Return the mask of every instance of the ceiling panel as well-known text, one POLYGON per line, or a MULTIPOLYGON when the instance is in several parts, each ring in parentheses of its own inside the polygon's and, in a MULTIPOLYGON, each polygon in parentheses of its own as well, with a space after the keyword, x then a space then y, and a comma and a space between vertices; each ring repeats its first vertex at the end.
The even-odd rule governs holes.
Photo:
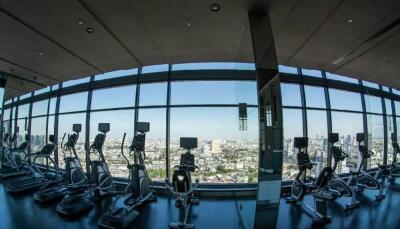
POLYGON ((31 0, 29 5, 22 0, 14 0, 12 1, 3 1, 0 5, 3 9, 34 28, 46 36, 96 69, 104 72, 116 69, 133 67, 137 67, 138 63, 128 53, 78 1, 31 0), (89 33, 85 30, 89 27, 95 30, 93 33, 89 33), (82 24, 78 24, 80 20, 82 24))
POLYGON ((85 76, 97 71, 70 54, 66 52, 53 43, 44 38, 23 25, 19 23, 3 13, 0 13, 0 30, 4 31, 0 37, 0 43, 5 45, 0 45, 0 57, 9 61, 33 70, 44 76, 48 76, 50 78, 63 79, 67 79, 80 76, 85 76), (39 51, 44 51, 44 55, 38 55, 39 51))
POLYGON ((390 85, 400 88, 399 73, 397 70, 400 68, 400 64, 398 56, 400 49, 400 27, 396 33, 388 39, 369 51, 363 55, 355 59, 338 70, 338 73, 345 74, 355 75, 362 79, 370 81, 384 84, 389 85, 389 80, 392 81, 390 85), (396 75, 394 74, 396 71, 396 75))
POLYGON ((297 66, 304 66, 309 68, 322 69, 330 71, 335 70, 337 66, 334 62, 354 49, 370 37, 377 29, 381 28, 380 23, 383 19, 394 11, 400 6, 400 1, 396 0, 389 0, 384 2, 373 0, 345 0, 339 7, 318 30, 315 34, 300 50, 292 59, 287 62, 288 65, 297 66))

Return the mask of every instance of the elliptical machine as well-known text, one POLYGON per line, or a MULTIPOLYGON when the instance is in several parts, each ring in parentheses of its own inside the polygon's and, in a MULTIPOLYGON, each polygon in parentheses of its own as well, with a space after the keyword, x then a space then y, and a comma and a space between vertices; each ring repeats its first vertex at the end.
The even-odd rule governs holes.
POLYGON ((129 170, 129 183, 123 195, 115 199, 109 210, 100 218, 99 225, 106 228, 125 228, 128 226, 140 215, 139 208, 145 204, 151 202, 158 200, 153 194, 154 190, 151 179, 149 177, 144 163, 145 155, 145 144, 146 134, 150 129, 150 123, 146 122, 137 122, 136 127, 138 134, 134 137, 131 145, 129 148, 129 152, 128 156, 134 156, 134 162, 132 165, 124 153, 124 144, 126 136, 126 133, 124 133, 121 149, 121 153, 127 162, 127 167, 129 170))
POLYGON ((34 193, 33 197, 37 202, 42 203, 58 200, 64 197, 66 191, 70 186, 77 185, 88 182, 86 176, 83 170, 79 159, 75 149, 75 146, 79 138, 79 134, 81 131, 81 124, 74 124, 72 129, 74 133, 68 136, 67 143, 63 144, 66 134, 64 134, 61 144, 61 150, 64 155, 65 167, 65 173, 63 179, 63 181, 57 184, 50 184, 46 186, 41 187, 40 190, 34 193), (69 152, 69 156, 66 155, 66 152, 69 152))
POLYGON ((29 169, 28 156, 28 150, 30 143, 30 136, 25 134, 25 141, 21 143, 18 147, 12 149, 12 145, 16 145, 16 140, 19 127, 16 132, 12 138, 8 133, 4 136, 3 140, 2 159, 2 167, 0 173, 0 177, 3 179, 7 179, 12 178, 29 175, 33 172, 29 169))
POLYGON ((169 228, 177 228, 181 229, 185 228, 194 228, 194 224, 188 224, 188 219, 192 206, 199 204, 199 199, 194 196, 194 190, 198 187, 199 183, 198 179, 195 180, 195 185, 192 184, 191 173, 198 169, 198 166, 195 165, 194 155, 191 154, 191 150, 197 148, 197 138, 186 138, 182 137, 180 140, 180 147, 186 150, 187 153, 181 154, 180 164, 175 166, 176 169, 173 174, 172 179, 172 185, 167 178, 165 182, 167 188, 176 198, 175 206, 179 209, 179 214, 178 223, 169 223, 169 228))
POLYGON ((350 172, 350 177, 347 183, 351 186, 354 191, 358 193, 363 191, 365 189, 375 190, 379 190, 378 194, 374 196, 377 202, 385 198, 386 196, 383 191, 383 187, 376 179, 363 169, 363 166, 368 159, 374 154, 372 151, 368 150, 367 146, 363 145, 364 139, 364 133, 357 133, 356 138, 359 147, 359 152, 361 157, 361 161, 358 166, 357 171, 350 172))
POLYGON ((334 165, 332 169, 332 179, 329 184, 329 189, 334 190, 340 192, 342 197, 346 197, 351 198, 351 199, 350 203, 346 204, 345 205, 345 210, 349 210, 360 207, 359 201, 356 200, 356 194, 350 186, 339 176, 335 173, 336 170, 339 163, 343 161, 350 156, 349 155, 343 152, 342 148, 338 146, 335 146, 335 143, 339 141, 339 134, 337 133, 330 133, 328 136, 328 141, 331 145, 330 150, 331 150, 331 154, 334 160, 334 165))
POLYGON ((98 155, 98 160, 90 160, 91 175, 89 184, 79 184, 68 187, 66 194, 62 200, 57 206, 57 212, 64 216, 75 216, 89 210, 94 207, 93 201, 112 195, 115 187, 105 159, 103 153, 103 146, 106 138, 106 134, 110 129, 110 123, 99 123, 98 128, 100 133, 96 135, 93 143, 88 150, 90 155, 98 155))
POLYGON ((297 160, 299 171, 295 179, 292 184, 291 193, 291 197, 287 198, 287 202, 290 203, 296 204, 302 208, 307 214, 314 218, 314 224, 319 225, 330 223, 332 218, 327 215, 327 201, 336 199, 341 196, 341 193, 336 190, 329 189, 329 184, 333 175, 333 171, 331 167, 326 167, 322 169, 315 183, 309 182, 308 183, 306 174, 307 170, 311 170, 316 163, 312 163, 307 152, 308 142, 308 138, 304 137, 296 137, 294 140, 294 147, 298 149, 297 160), (311 192, 314 198, 314 208, 303 201, 304 197, 307 192, 311 192))

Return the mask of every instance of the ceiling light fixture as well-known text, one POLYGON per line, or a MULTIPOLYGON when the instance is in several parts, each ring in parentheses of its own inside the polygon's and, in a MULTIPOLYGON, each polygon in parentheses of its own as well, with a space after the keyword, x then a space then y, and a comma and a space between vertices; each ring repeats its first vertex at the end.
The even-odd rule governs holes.
POLYGON ((44 55, 44 51, 42 50, 40 50, 36 53, 40 56, 43 56, 44 55))
POLYGON ((84 21, 79 19, 78 21, 77 19, 77 23, 80 25, 83 25, 84 23, 84 21))
POLYGON ((219 4, 215 3, 214 3, 210 5, 210 10, 213 12, 218 12, 220 10, 221 6, 219 4))
POLYGON ((348 23, 352 23, 354 21, 352 19, 348 19, 347 21, 348 23))
POLYGON ((87 33, 93 33, 94 31, 94 29, 90 27, 87 27, 86 29, 87 33))

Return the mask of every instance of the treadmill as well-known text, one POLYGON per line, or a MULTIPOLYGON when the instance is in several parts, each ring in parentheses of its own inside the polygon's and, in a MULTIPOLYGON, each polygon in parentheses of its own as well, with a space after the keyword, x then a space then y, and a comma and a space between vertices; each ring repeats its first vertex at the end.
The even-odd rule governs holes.
POLYGON ((9 193, 19 193, 36 190, 43 186, 48 185, 51 183, 57 183, 63 180, 59 175, 58 166, 55 162, 51 157, 54 152, 56 148, 54 135, 50 135, 49 138, 50 143, 45 145, 39 152, 33 154, 29 154, 29 157, 33 157, 30 168, 32 172, 32 176, 27 176, 23 178, 15 180, 5 183, 6 189, 9 193), (39 158, 44 158, 50 160, 54 166, 56 173, 50 172, 43 173, 37 166, 36 161, 39 158))
POLYGON ((5 135, 3 140, 3 144, 2 167, 0 171, 0 176, 3 180, 22 176, 26 176, 31 174, 28 163, 28 155, 27 151, 30 144, 30 136, 25 134, 25 141, 20 144, 17 148, 10 148, 10 142, 14 142, 16 135, 10 139, 9 135, 5 135), (9 145, 5 147, 4 145, 9 145))

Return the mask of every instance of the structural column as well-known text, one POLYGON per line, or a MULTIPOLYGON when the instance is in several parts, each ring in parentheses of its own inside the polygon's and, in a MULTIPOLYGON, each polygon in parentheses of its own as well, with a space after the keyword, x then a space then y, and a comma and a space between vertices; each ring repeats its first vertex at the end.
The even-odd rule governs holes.
POLYGON ((280 81, 278 71, 278 66, 275 48, 269 17, 267 12, 255 10, 248 13, 253 46, 254 57, 256 65, 259 114, 259 160, 258 183, 254 228, 275 228, 277 223, 281 190, 282 170, 283 144, 282 113, 282 107, 280 85, 280 81))

